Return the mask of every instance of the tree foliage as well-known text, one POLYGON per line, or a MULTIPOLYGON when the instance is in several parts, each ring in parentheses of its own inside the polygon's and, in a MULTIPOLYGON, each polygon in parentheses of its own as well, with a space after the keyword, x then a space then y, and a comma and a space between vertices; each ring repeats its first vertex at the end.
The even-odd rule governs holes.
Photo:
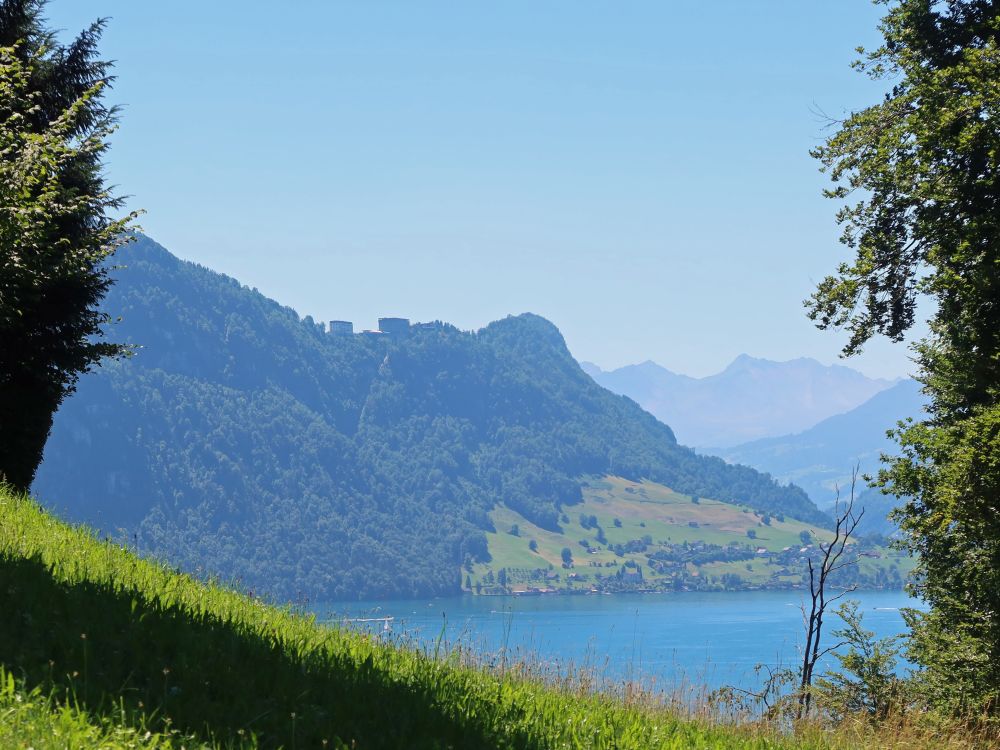
POLYGON ((854 354, 876 333, 899 341, 914 323, 920 296, 927 296, 933 305, 928 336, 915 346, 921 381, 931 399, 926 420, 901 425, 897 435, 904 453, 889 462, 879 481, 890 493, 909 499, 897 514, 909 548, 921 557, 915 592, 932 605, 929 614, 910 613, 913 626, 912 656, 924 667, 923 677, 934 702, 961 710, 1000 707, 1000 319, 1000 5, 988 0, 903 0, 891 3, 880 26, 885 42, 855 63, 859 70, 890 85, 884 100, 850 116, 816 154, 837 185, 827 194, 838 199, 857 198, 839 211, 844 241, 855 257, 822 282, 808 304, 810 315, 820 327, 843 326, 852 334, 844 352, 854 354))
POLYGON ((842 603, 836 612, 844 622, 844 627, 834 631, 832 635, 840 641, 840 647, 847 646, 846 652, 832 651, 842 669, 828 671, 816 681, 815 690, 819 704, 838 721, 851 717, 861 717, 876 721, 885 720, 893 709, 902 709, 903 681, 895 674, 901 648, 899 636, 876 639, 874 633, 863 628, 863 616, 858 610, 858 601, 850 600, 842 603))
POLYGON ((0 477, 17 487, 28 488, 38 465, 56 408, 74 388, 79 375, 107 357, 123 354, 124 348, 101 339, 103 325, 110 317, 97 309, 110 284, 105 261, 122 242, 129 219, 111 219, 108 214, 121 207, 121 200, 110 194, 104 185, 102 162, 116 114, 102 104, 102 93, 109 83, 108 64, 97 59, 96 48, 102 24, 94 24, 68 46, 60 46, 39 19, 43 2, 3 0, 0 4, 0 275, 0 477))

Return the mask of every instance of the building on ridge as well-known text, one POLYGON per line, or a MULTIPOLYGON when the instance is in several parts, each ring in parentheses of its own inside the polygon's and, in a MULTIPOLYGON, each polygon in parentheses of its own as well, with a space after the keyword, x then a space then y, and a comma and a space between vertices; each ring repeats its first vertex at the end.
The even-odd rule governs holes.
POLYGON ((378 319, 378 330, 385 334, 398 335, 407 335, 410 331, 410 326, 409 319, 403 318, 386 317, 378 319))
POLYGON ((333 320, 329 322, 329 331, 330 335, 339 336, 351 336, 354 332, 352 321, 333 320))

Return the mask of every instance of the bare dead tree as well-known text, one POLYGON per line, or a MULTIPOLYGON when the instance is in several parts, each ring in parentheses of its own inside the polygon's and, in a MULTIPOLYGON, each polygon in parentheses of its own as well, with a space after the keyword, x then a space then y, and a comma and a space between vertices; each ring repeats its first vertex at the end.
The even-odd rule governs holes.
POLYGON ((854 511, 856 483, 859 477, 859 466, 852 469, 850 496, 845 504, 841 504, 839 486, 834 513, 835 518, 834 537, 829 543, 817 542, 821 555, 817 569, 811 557, 807 557, 810 588, 810 606, 807 614, 806 603, 802 605, 803 620, 806 636, 801 672, 798 713, 800 719, 808 713, 811 703, 811 686, 815 667, 821 658, 840 647, 841 643, 821 649, 821 638, 825 614, 831 604, 856 590, 857 584, 853 584, 832 597, 827 598, 827 588, 831 575, 846 567, 857 564, 859 557, 846 554, 847 546, 854 534, 864 514, 863 507, 856 515, 854 511))

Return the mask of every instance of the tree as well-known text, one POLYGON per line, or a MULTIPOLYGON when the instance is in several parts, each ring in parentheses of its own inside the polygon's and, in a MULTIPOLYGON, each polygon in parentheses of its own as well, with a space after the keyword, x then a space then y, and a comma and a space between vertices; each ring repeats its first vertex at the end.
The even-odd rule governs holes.
POLYGON ((899 341, 914 324, 919 296, 933 301, 928 335, 914 346, 920 379, 930 400, 926 419, 901 424, 895 434, 903 454, 887 462, 878 482, 888 492, 906 500, 897 514, 907 548, 920 556, 912 590, 930 605, 929 613, 908 613, 913 635, 909 654, 923 667, 922 680, 933 703, 956 710, 1000 710, 1000 521, 997 505, 1000 487, 1000 263, 1000 5, 989 0, 901 0, 890 7, 880 25, 885 43, 854 63, 860 71, 892 84, 883 101, 849 116, 815 154, 836 185, 826 193, 835 199, 862 196, 838 211, 843 241, 855 255, 821 283, 807 305, 819 328, 843 327, 851 334, 843 354, 854 354, 875 334, 899 341))
POLYGON ((573 559, 572 556, 572 550, 568 547, 564 547, 561 552, 561 556, 562 562, 564 567, 568 567, 572 566, 573 559))
POLYGON ((817 543, 820 553, 818 568, 811 557, 807 557, 808 578, 810 598, 808 612, 803 602, 802 611, 806 635, 800 677, 799 706, 798 715, 800 719, 807 714, 812 702, 812 681, 816 666, 822 657, 838 648, 840 644, 821 649, 821 641, 825 615, 830 605, 857 589, 855 584, 832 596, 827 596, 830 577, 842 569, 857 563, 857 556, 844 556, 848 545, 864 515, 864 509, 855 515, 854 510, 855 493, 858 471, 856 467, 852 476, 850 496, 845 505, 841 506, 839 497, 834 511, 835 519, 832 541, 817 543))
POLYGON ((112 219, 108 215, 124 205, 105 188, 102 161, 117 112, 102 103, 102 93, 111 82, 108 63, 97 59, 96 46, 104 24, 94 23, 67 46, 60 45, 42 23, 43 0, 0 0, 0 67, 2 71, 0 190, 0 371, 0 476, 17 489, 27 490, 39 465, 55 411, 82 374, 105 358, 123 355, 126 348, 102 340, 102 327, 110 318, 96 309, 110 284, 105 261, 124 242, 131 217, 112 219))
POLYGON ((845 623, 845 628, 834 631, 833 635, 849 647, 845 654, 833 652, 843 671, 827 673, 817 681, 816 688, 823 707, 839 720, 849 716, 866 716, 876 721, 884 720, 895 705, 900 702, 902 683, 895 673, 900 648, 898 636, 875 639, 874 632, 863 629, 863 617, 858 611, 858 602, 851 600, 842 603, 836 612, 845 623))
POLYGON ((531 539, 529 542, 528 546, 530 551, 533 552, 537 552, 538 547, 537 542, 535 539, 531 539))

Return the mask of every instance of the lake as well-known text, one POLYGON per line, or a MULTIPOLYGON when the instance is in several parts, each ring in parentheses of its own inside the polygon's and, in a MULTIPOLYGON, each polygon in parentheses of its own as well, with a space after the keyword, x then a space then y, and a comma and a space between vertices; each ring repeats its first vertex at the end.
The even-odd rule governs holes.
MULTIPOLYGON (((527 657, 552 669, 566 669, 569 665, 591 668, 607 680, 633 679, 672 689, 692 685, 714 688, 727 684, 749 687, 758 683, 753 669, 757 663, 794 668, 804 636, 800 603, 804 592, 796 591, 735 592, 515 597, 462 597, 446 599, 337 603, 312 608, 321 619, 371 631, 392 640, 413 643, 432 651, 443 632, 447 648, 459 643, 485 654, 497 654, 505 647, 512 658, 527 657)), ((918 604, 901 591, 857 591, 849 597, 859 601, 865 627, 880 637, 904 633, 905 625, 899 609, 918 604)), ((832 631, 842 624, 837 616, 827 616, 825 645, 833 644, 832 631)))

